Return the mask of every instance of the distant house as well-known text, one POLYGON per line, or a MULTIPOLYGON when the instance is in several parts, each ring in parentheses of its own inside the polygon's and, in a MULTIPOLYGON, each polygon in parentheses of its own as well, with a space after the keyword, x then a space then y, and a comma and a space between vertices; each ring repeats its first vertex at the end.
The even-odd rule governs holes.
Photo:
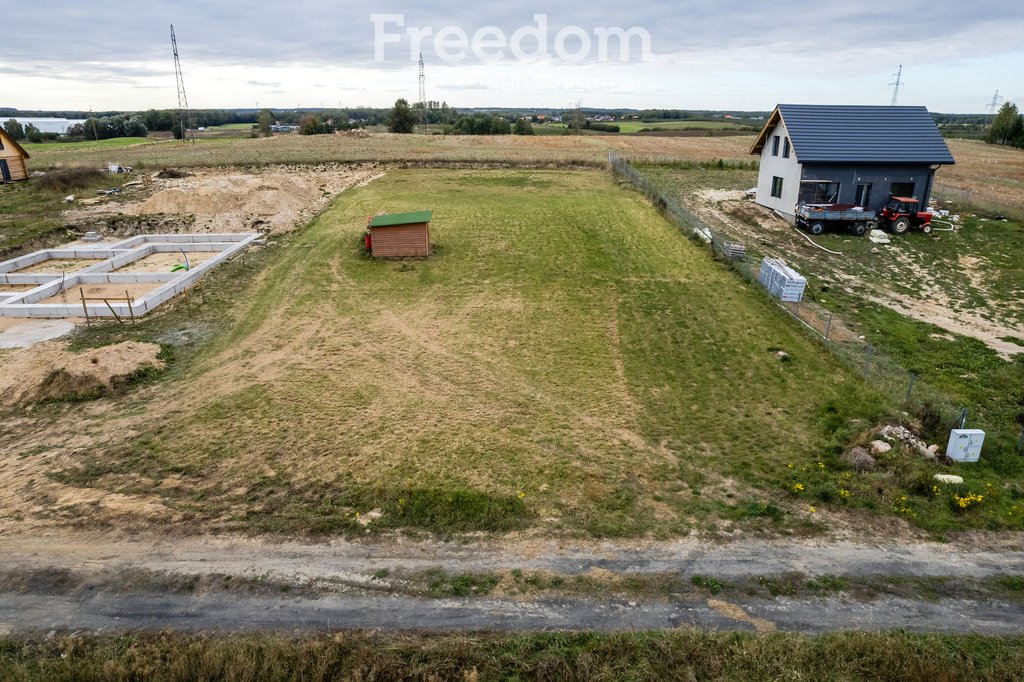
POLYGON ((18 180, 26 180, 28 176, 26 161, 30 156, 20 145, 0 127, 0 184, 18 180))
POLYGON ((428 210, 408 213, 377 215, 369 221, 369 245, 371 254, 375 257, 416 257, 428 256, 430 252, 429 231, 429 224, 432 218, 432 212, 428 210))
POLYGON ((955 162, 926 107, 893 106, 780 105, 775 108, 749 152, 761 156, 756 203, 776 210, 792 221, 798 204, 827 203, 849 204, 877 210, 883 207, 891 195, 918 198, 923 208, 929 201, 936 169, 955 162))

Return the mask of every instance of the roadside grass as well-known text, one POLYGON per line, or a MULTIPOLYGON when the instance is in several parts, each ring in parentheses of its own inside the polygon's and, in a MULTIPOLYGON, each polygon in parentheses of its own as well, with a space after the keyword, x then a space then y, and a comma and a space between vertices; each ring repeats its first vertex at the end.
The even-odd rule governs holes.
MULTIPOLYGON (((881 458, 878 472, 854 474, 835 457, 852 442, 868 443, 877 422, 870 420, 850 429, 845 407, 832 405, 822 412, 822 424, 836 435, 831 446, 822 450, 822 462, 790 462, 789 498, 808 506, 839 506, 898 515, 937 534, 966 527, 998 529, 1024 527, 1024 459, 1014 450, 1024 424, 1024 354, 1008 362, 977 339, 951 334, 930 324, 912 319, 870 300, 874 285, 929 301, 938 290, 947 293, 954 309, 980 311, 1009 326, 1024 324, 1024 230, 1020 224, 968 217, 955 233, 909 234, 873 254, 874 243, 845 234, 826 234, 815 238, 823 246, 844 253, 839 260, 807 247, 798 236, 761 230, 761 240, 744 239, 754 263, 763 255, 780 254, 809 280, 804 299, 822 305, 862 334, 874 347, 874 384, 895 404, 903 404, 911 371, 918 377, 907 419, 924 428, 924 437, 943 448, 960 406, 969 409, 968 425, 984 429, 987 435, 981 462, 967 465, 945 465, 895 451, 881 458), (953 473, 966 478, 963 487, 942 486, 931 479, 935 473, 953 473), (984 498, 962 507, 956 500, 973 494, 984 498)), ((681 167, 643 166, 644 173, 666 193, 681 200, 701 189, 744 189, 757 180, 751 171, 681 167)), ((864 347, 832 346, 852 366, 863 366, 864 347)))
MULTIPOLYGON (((835 434, 821 426, 821 412, 833 404, 835 425, 879 416, 887 405, 776 310, 756 288, 740 282, 657 215, 644 199, 597 172, 405 170, 348 193, 305 229, 273 249, 259 277, 217 295, 228 321, 168 372, 160 393, 188 396, 180 408, 154 416, 140 437, 117 447, 83 454, 80 463, 55 475, 71 484, 158 495, 174 511, 195 522, 188 527, 319 533, 401 528, 446 532, 505 531, 534 525, 567 535, 667 537, 738 526, 771 533, 815 533, 823 526, 787 499, 788 462, 815 462, 835 434), (358 245, 366 214, 433 207, 435 254, 426 260, 374 261, 360 254, 358 245), (777 348, 787 349, 792 361, 780 362, 777 348), (184 485, 162 486, 169 477, 182 478, 184 485)), ((160 341, 145 325, 172 330, 182 318, 157 316, 132 333, 160 341)), ((208 296, 221 284, 211 279, 208 296)))
POLYGON ((105 635, 6 636, 0 639, 0 678, 25 681, 102 680, 146 679, 155 681, 188 679, 301 680, 311 682, 344 679, 453 679, 498 680, 521 679, 569 681, 697 679, 702 680, 753 680, 784 679, 900 681, 904 680, 1015 681, 1024 667, 1024 638, 922 634, 899 632, 851 632, 812 636, 789 634, 707 633, 688 629, 669 632, 484 634, 344 632, 308 635, 189 633, 170 632, 105 635))

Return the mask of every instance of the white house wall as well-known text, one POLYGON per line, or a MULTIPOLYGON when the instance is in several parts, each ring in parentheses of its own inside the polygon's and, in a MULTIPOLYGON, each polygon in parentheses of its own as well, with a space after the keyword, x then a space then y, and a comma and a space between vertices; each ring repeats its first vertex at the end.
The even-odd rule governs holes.
POLYGON ((795 220, 795 207, 798 201, 802 170, 795 151, 791 145, 789 158, 783 157, 783 149, 789 134, 782 119, 769 135, 761 153, 756 200, 761 205, 778 211, 791 220, 795 220), (773 177, 781 177, 783 181, 782 196, 778 198, 771 195, 773 177), (779 156, 772 156, 773 139, 777 134, 780 138, 779 156))

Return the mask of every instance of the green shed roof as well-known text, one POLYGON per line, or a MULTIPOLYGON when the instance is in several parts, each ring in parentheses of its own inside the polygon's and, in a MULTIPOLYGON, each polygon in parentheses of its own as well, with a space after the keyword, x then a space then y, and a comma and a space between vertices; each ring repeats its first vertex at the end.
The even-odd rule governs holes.
POLYGON ((369 227, 382 227, 412 224, 425 223, 430 222, 432 215, 432 211, 427 210, 422 211, 392 214, 384 214, 373 217, 369 227))

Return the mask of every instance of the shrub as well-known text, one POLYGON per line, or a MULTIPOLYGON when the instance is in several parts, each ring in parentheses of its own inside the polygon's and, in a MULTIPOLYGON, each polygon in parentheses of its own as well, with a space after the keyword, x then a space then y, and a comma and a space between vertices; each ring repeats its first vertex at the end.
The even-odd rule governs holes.
POLYGON ((96 184, 104 178, 104 174, 97 169, 86 167, 69 167, 48 172, 42 177, 37 180, 38 186, 42 189, 57 193, 64 194, 74 190, 85 189, 96 184))

